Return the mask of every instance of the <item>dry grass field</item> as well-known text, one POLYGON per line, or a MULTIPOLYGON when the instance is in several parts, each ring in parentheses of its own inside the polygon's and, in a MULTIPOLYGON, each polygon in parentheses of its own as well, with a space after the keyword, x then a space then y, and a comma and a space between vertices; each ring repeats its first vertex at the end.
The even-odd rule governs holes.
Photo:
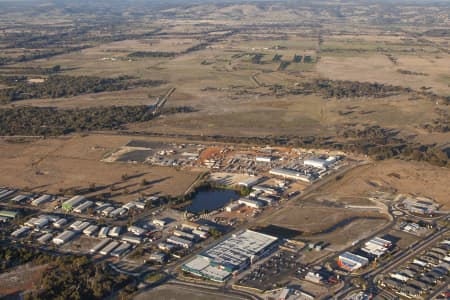
POLYGON ((172 168, 156 167, 123 163, 106 163, 100 161, 106 154, 129 141, 128 137, 104 136, 97 135, 85 136, 77 136, 40 140, 24 143, 11 144, 2 140, 0 144, 2 175, 0 179, 0 186, 8 186, 22 189, 26 188, 36 192, 59 193, 61 189, 86 189, 92 185, 96 186, 97 192, 88 194, 111 193, 112 200, 121 201, 133 200, 143 194, 164 194, 176 196, 183 193, 195 179, 198 173, 185 171, 178 171, 172 168), (145 179, 149 184, 142 187, 141 182, 145 179), (129 177, 125 180, 121 177, 125 174, 129 177))
MULTIPOLYGON (((82 95, 71 98, 41 99, 17 101, 14 106, 26 105, 51 106, 63 108, 86 107, 102 105, 129 105, 152 104, 156 98, 173 86, 176 90, 167 103, 168 107, 189 106, 195 109, 194 113, 164 116, 150 122, 130 125, 130 130, 199 134, 252 135, 314 134, 332 136, 346 123, 373 125, 398 130, 403 137, 408 137, 418 142, 441 143, 449 138, 435 133, 431 135, 421 127, 439 117, 437 109, 450 113, 450 108, 426 99, 411 100, 408 94, 378 99, 367 97, 344 99, 324 99, 318 95, 285 95, 278 97, 270 90, 271 86, 280 85, 292 88, 299 82, 320 78, 384 83, 409 87, 418 90, 425 86, 437 94, 448 95, 450 80, 447 71, 450 67, 449 54, 441 50, 440 43, 445 44, 445 38, 426 42, 405 34, 390 34, 380 30, 367 29, 363 34, 323 34, 321 45, 313 30, 306 28, 267 31, 254 29, 252 33, 238 33, 217 41, 204 49, 169 58, 159 57, 148 57, 129 59, 125 56, 135 51, 182 51, 200 42, 200 29, 195 26, 195 21, 187 22, 185 26, 195 38, 181 35, 182 24, 175 20, 167 34, 160 38, 134 39, 105 43, 80 51, 13 65, 17 67, 50 67, 61 64, 64 75, 91 75, 109 77, 126 75, 142 79, 163 79, 168 83, 159 87, 139 88, 124 91, 82 95), (320 47, 320 61, 311 63, 292 63, 294 55, 311 55, 315 61, 320 47), (280 62, 272 59, 279 54, 283 60, 292 62, 283 70, 279 70, 280 62), (257 53, 262 55, 258 64, 251 60, 257 53), (392 56, 396 63, 389 59, 388 55, 392 56)), ((259 8, 252 9, 246 6, 230 9, 245 14, 263 13, 259 8)), ((203 24, 205 31, 215 27, 205 21, 196 21, 203 24)), ((224 33, 218 31, 208 34, 209 37, 224 33)), ((201 8, 208 11, 212 8, 201 8)))
POLYGON ((326 234, 318 234, 307 238, 317 242, 321 241, 325 241, 330 244, 328 250, 341 251, 351 246, 353 242, 360 240, 365 238, 371 234, 385 227, 388 223, 386 219, 378 218, 380 219, 360 218, 362 219, 357 219, 348 224, 337 229, 334 232, 326 234))
POLYGON ((449 81, 444 79, 450 68, 450 56, 443 54, 432 54, 410 55, 411 54, 394 55, 398 58, 398 62, 395 66, 385 55, 379 54, 374 54, 366 57, 362 56, 350 57, 322 57, 317 67, 319 74, 326 78, 337 80, 356 80, 370 82, 377 82, 408 87, 418 90, 423 87, 431 87, 433 91, 444 95, 450 93, 449 81), (402 74, 397 70, 406 70, 424 75, 418 75, 402 74))
POLYGON ((380 230, 388 224, 388 218, 384 214, 372 211, 355 210, 349 209, 309 203, 303 205, 298 203, 291 203, 291 204, 273 213, 269 216, 259 221, 257 226, 262 227, 271 225, 292 230, 298 231, 299 235, 295 237, 318 242, 323 241, 328 242, 331 250, 339 251, 348 247, 355 241, 366 237, 375 231, 380 230))
MULTIPOLYGON (((291 204, 275 212, 268 217, 260 221, 260 225, 268 225, 270 224, 295 230, 300 231, 306 236, 323 232, 333 232, 340 229, 340 226, 334 229, 333 226, 342 222, 342 224, 346 223, 345 221, 355 217, 355 222, 359 216, 360 217, 384 218, 383 214, 367 212, 360 212, 349 209, 323 206, 298 206, 295 204, 291 204)), ((354 222, 349 222, 350 224, 354 222)))

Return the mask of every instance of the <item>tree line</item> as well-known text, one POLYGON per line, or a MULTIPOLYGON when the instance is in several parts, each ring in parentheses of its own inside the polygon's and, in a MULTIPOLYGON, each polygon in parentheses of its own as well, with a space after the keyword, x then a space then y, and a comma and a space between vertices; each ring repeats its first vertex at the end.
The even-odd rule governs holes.
POLYGON ((50 135, 59 135, 82 131, 112 129, 118 129, 127 123, 141 122, 153 119, 153 110, 147 106, 110 106, 106 107, 96 107, 81 109, 73 109, 61 110, 54 108, 28 107, 12 108, 0 109, 0 135, 41 135, 45 136, 50 135))
POLYGON ((58 49, 53 49, 35 50, 31 52, 25 53, 16 57, 0 57, 0 65, 14 64, 15 63, 25 62, 38 59, 49 58, 54 56, 82 50, 87 48, 90 46, 78 46, 76 47, 69 47, 58 49))
POLYGON ((103 299, 108 296, 121 289, 130 283, 130 278, 122 273, 118 275, 108 266, 106 262, 96 263, 91 262, 86 256, 58 256, 49 264, 49 268, 43 275, 39 283, 39 288, 34 292, 27 294, 24 298, 25 300, 32 299, 36 300, 45 299, 103 299))
POLYGON ((319 94, 326 98, 350 98, 367 97, 378 98, 389 97, 404 92, 410 92, 411 89, 398 86, 389 85, 378 83, 361 82, 357 81, 318 79, 310 82, 302 82, 288 92, 295 94, 319 94))
POLYGON ((123 129, 124 124, 149 121, 158 115, 164 114, 188 113, 197 111, 194 108, 187 106, 164 108, 159 113, 155 114, 152 106, 139 105, 141 106, 103 106, 80 109, 60 109, 49 107, 32 107, 0 108, 0 136, 7 136, 21 135, 30 136, 54 136, 67 134, 75 132, 79 132, 97 130, 112 130, 123 129))
POLYGON ((129 54, 127 56, 131 58, 137 58, 156 57, 173 57, 177 55, 177 53, 175 52, 171 52, 153 51, 137 51, 129 54))
POLYGON ((48 98, 71 97, 82 94, 103 92, 108 91, 114 91, 125 90, 137 87, 143 87, 156 86, 164 83, 164 81, 158 80, 136 80, 131 77, 125 76, 114 78, 103 78, 92 76, 77 76, 55 75, 50 75, 43 83, 35 83, 29 82, 26 76, 14 76, 10 77, 6 76, 0 77, 0 82, 13 86, 4 89, 0 89, 0 102, 7 103, 19 100, 39 98, 48 98))

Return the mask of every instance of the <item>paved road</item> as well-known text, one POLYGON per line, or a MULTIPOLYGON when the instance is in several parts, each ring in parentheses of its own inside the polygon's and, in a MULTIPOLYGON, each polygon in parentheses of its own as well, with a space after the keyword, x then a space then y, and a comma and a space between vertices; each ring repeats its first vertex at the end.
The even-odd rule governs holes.
POLYGON ((384 265, 372 271, 366 275, 373 279, 380 273, 384 272, 386 273, 395 268, 399 265, 405 262, 410 259, 418 253, 428 247, 437 240, 443 236, 446 232, 450 230, 447 228, 443 228, 427 238, 421 242, 412 247, 395 259, 388 262, 384 265))

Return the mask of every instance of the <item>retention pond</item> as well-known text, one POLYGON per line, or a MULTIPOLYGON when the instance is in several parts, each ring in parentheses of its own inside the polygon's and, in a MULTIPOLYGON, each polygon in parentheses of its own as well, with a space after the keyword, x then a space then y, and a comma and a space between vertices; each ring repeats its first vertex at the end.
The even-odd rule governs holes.
POLYGON ((183 208, 189 212, 198 214, 204 212, 210 212, 221 208, 230 203, 230 201, 239 199, 241 197, 237 191, 224 189, 200 189, 195 195, 191 203, 183 208))

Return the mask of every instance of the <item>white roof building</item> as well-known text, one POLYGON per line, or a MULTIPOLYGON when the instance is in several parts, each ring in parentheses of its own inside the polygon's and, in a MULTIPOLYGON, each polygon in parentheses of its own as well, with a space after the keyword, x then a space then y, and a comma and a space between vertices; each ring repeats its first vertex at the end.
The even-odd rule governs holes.
POLYGON ((264 206, 264 203, 262 201, 245 198, 239 198, 241 199, 237 200, 238 204, 244 205, 253 208, 260 208, 264 206))
POLYGON ((234 202, 230 204, 225 207, 225 211, 230 212, 232 212, 240 209, 243 205, 239 203, 234 202))
POLYGON ((326 169, 331 163, 331 161, 329 161, 322 159, 314 158, 310 158, 312 159, 308 159, 304 160, 304 165, 322 169, 326 169))
POLYGON ((52 240, 55 245, 61 245, 71 240, 76 234, 75 232, 68 230, 65 231, 57 236, 52 240))
POLYGON ((182 266, 183 270, 191 273, 200 276, 216 281, 222 282, 228 279, 233 272, 238 272, 245 268, 250 264, 271 251, 276 244, 278 238, 251 230, 247 230, 234 235, 200 254, 195 258, 182 266))
POLYGON ((312 181, 311 177, 294 170, 289 169, 285 168, 274 168, 269 171, 269 173, 273 175, 291 179, 298 180, 310 183, 312 181))

